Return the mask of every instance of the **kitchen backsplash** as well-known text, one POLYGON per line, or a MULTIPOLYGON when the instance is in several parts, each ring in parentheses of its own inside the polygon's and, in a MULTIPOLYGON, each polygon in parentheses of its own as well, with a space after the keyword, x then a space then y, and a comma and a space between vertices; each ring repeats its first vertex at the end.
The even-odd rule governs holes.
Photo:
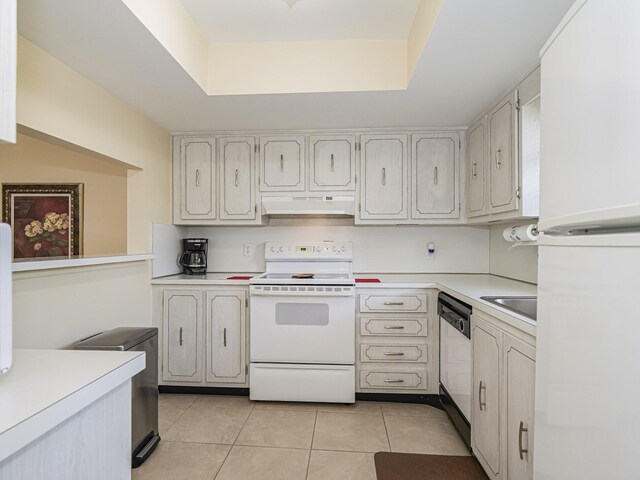
POLYGON ((503 233, 506 225, 496 225, 491 227, 490 234, 490 273, 532 283, 537 283, 537 274, 538 246, 522 245, 514 246, 514 243, 510 243, 504 240, 503 233))
POLYGON ((183 227, 189 237, 203 237, 209 239, 209 249, 208 270, 212 272, 264 272, 264 243, 268 241, 302 241, 345 240, 352 241, 354 253, 353 270, 358 273, 489 273, 489 229, 485 227, 460 227, 405 226, 393 228, 386 226, 357 227, 345 225, 321 225, 317 219, 313 225, 285 225, 258 227, 183 227), (437 249, 434 258, 428 258, 426 245, 432 241, 437 249), (244 256, 244 244, 251 244, 253 252, 250 256, 244 256))

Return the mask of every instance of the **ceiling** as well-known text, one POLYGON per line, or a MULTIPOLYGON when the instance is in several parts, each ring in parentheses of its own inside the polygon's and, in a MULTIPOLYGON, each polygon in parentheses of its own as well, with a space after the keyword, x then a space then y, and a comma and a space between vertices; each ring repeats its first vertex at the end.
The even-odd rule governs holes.
POLYGON ((198 27, 205 39, 210 43, 228 43, 338 40, 366 40, 373 39, 406 40, 408 35, 420 0, 298 0, 291 9, 285 0, 180 0, 198 27))
MULTIPOLYGON (((401 91, 207 96, 122 2, 117 0, 21 0, 18 6, 19 33, 32 42, 172 132, 227 130, 269 130, 303 128, 394 127, 445 127, 464 126, 535 66, 539 50, 574 0, 445 0, 408 89, 401 91)), ((254 0, 232 0, 240 4, 249 4, 254 0)), ((321 0, 302 0, 293 10, 308 2, 321 0)), ((347 2, 362 3, 357 0, 341 0, 347 2)))

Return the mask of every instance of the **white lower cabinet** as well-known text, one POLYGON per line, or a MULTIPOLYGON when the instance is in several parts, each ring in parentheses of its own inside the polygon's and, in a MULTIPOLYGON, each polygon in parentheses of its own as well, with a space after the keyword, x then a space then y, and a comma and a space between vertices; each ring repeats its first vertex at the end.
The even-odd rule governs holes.
POLYGON ((475 313, 472 317, 473 381, 472 396, 472 450, 490 478, 498 478, 502 480, 532 480, 535 368, 535 338, 483 313, 475 313))
POLYGON ((220 288, 204 287, 186 288, 178 286, 154 286, 154 322, 162 331, 161 379, 161 383, 167 385, 175 384, 197 386, 207 385, 214 386, 247 386, 247 288, 220 288))
POLYGON ((504 435, 506 442, 505 453, 505 472, 508 480, 531 480, 533 476, 533 448, 534 404, 535 376, 535 349, 526 343, 509 336, 505 336, 504 347, 504 369, 506 396, 504 419, 504 435))
POLYGON ((375 393, 437 393, 438 387, 437 359, 438 355, 438 342, 435 325, 435 310, 427 307, 436 304, 437 291, 433 290, 383 289, 364 288, 358 289, 359 305, 357 314, 358 330, 358 357, 356 361, 357 377, 356 391, 360 392, 375 393))
POLYGON ((473 370, 472 409, 472 441, 474 453, 478 457, 490 476, 497 477, 500 472, 500 366, 502 343, 502 333, 485 322, 476 321, 472 328, 473 370))
POLYGON ((191 382, 198 382, 202 380, 201 358, 202 342, 203 295, 201 291, 195 290, 164 290, 163 295, 162 317, 163 347, 163 358, 162 379, 166 381, 191 382))
POLYGON ((246 328, 246 306, 247 294, 243 291, 216 291, 206 291, 207 312, 206 317, 207 343, 206 381, 211 382, 236 383, 246 383, 246 354, 245 350, 246 338, 245 332, 246 328))

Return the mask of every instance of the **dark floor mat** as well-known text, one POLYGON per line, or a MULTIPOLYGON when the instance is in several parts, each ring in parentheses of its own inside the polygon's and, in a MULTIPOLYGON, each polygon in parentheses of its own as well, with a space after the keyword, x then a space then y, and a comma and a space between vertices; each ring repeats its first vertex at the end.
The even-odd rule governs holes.
POLYGON ((374 455, 377 480, 488 480, 488 477, 476 459, 471 456, 453 456, 412 454, 380 452, 374 455))

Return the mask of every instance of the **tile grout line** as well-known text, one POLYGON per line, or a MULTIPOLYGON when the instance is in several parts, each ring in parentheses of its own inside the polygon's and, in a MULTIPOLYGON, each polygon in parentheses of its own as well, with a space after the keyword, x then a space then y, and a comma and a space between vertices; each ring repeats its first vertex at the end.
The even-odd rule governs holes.
POLYGON ((252 404, 249 413, 242 426, 239 430, 232 444, 228 445, 229 449, 224 459, 215 475, 211 480, 215 480, 218 476, 227 460, 232 450, 236 444, 237 439, 252 413, 255 407, 255 404, 252 404))
POLYGON ((309 479, 308 478, 310 465, 312 450, 313 452, 313 445, 315 437, 315 434, 318 416, 319 412, 316 410, 315 414, 314 423, 311 442, 309 449, 309 456, 306 469, 305 480, 309 479))
POLYGON ((385 433, 387 438, 387 442, 389 447, 389 452, 392 452, 388 430, 386 423, 386 419, 385 417, 384 410, 382 410, 382 416, 383 422, 385 429, 385 433))
POLYGON ((191 404, 185 408, 183 412, 173 421, 164 433, 164 434, 168 433, 171 429, 178 421, 196 402, 198 398, 196 397, 191 404))

